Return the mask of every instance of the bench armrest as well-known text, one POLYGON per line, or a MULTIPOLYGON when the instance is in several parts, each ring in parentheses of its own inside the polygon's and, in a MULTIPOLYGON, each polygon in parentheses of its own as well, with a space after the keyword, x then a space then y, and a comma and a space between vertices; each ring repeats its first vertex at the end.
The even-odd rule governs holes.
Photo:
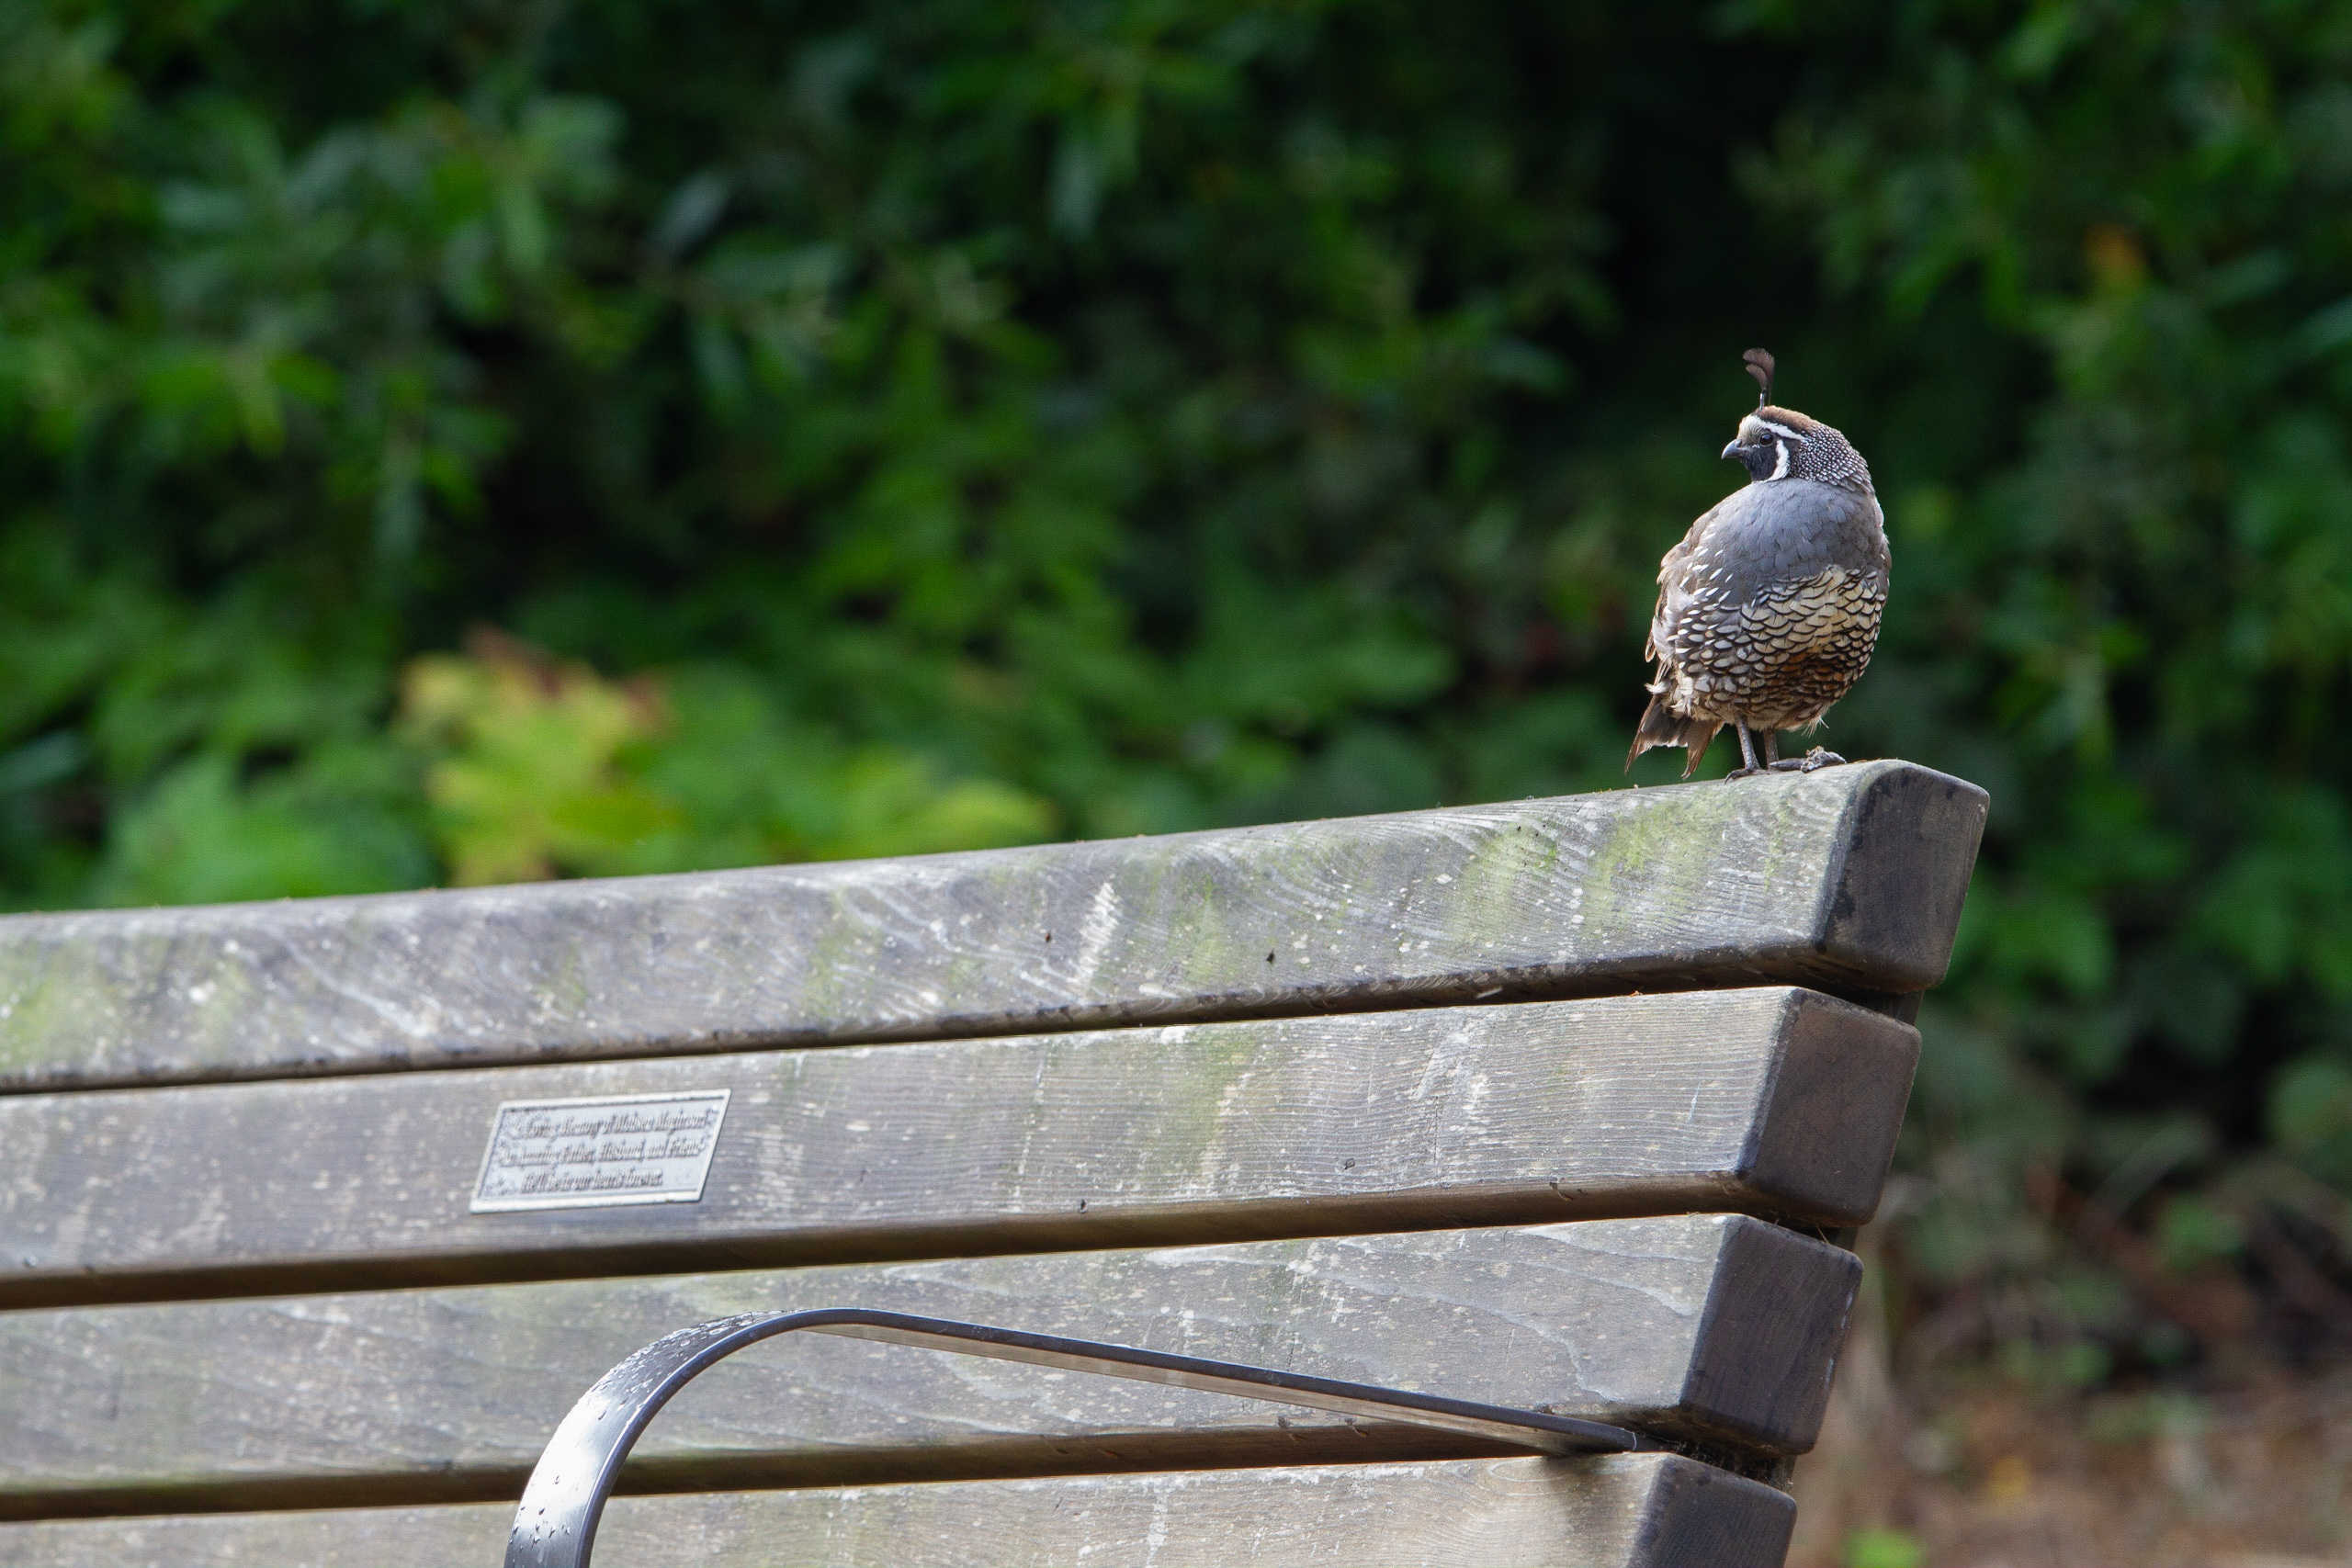
POLYGON ((837 1308, 723 1317, 670 1334, 634 1353, 602 1377, 570 1410, 544 1450, 522 1496, 504 1560, 505 1568, 586 1568, 602 1512, 629 1450, 662 1404, 704 1370, 749 1345, 788 1332, 803 1330, 1053 1367, 1313 1408, 1493 1439, 1547 1454, 1628 1452, 1660 1447, 1632 1430, 1603 1423, 1133 1348, 876 1310, 837 1308))

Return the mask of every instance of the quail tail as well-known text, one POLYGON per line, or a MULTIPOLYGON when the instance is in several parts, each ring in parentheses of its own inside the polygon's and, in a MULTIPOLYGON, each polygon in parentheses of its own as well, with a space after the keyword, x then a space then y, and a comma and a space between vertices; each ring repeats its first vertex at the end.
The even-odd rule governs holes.
POLYGON ((1640 723, 1626 761, 1628 771, 1636 758, 1654 748, 1679 746, 1686 750, 1685 779, 1693 774, 1722 723, 1673 715, 1664 694, 1654 694, 1640 723))

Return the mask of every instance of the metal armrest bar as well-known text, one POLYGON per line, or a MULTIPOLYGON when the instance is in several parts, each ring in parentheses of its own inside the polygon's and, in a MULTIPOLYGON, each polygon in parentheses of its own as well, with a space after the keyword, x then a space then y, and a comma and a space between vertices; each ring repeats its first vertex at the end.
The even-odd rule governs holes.
POLYGON ((599 1380, 569 1411, 547 1446, 525 1489, 504 1560, 506 1568, 588 1568, 594 1538, 622 1463, 650 1419, 671 1397, 704 1370, 751 1344, 786 1333, 805 1330, 1083 1371, 1306 1407, 1493 1439, 1544 1453, 1623 1452, 1658 1447, 1634 1431, 1597 1422, 1126 1347, 882 1311, 842 1308, 729 1316, 677 1331, 638 1350, 599 1380))

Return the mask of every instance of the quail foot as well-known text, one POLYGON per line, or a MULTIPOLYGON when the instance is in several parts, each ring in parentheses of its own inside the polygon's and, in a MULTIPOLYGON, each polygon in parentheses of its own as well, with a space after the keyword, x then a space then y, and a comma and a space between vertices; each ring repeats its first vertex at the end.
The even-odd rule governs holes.
POLYGON ((1682 746, 1689 778, 1722 726, 1736 727, 1745 765, 1727 776, 1741 779, 1770 770, 1808 772, 1844 760, 1815 746, 1804 759, 1780 760, 1776 738, 1784 729, 1813 729, 1863 673, 1876 641, 1891 578, 1890 552, 1867 464, 1839 432, 1803 413, 1771 404, 1774 359, 1759 348, 1744 356, 1761 390, 1758 410, 1745 417, 1722 456, 1743 463, 1750 481, 1703 514, 1662 560, 1645 657, 1656 660, 1656 678, 1626 764, 1652 747, 1682 746))

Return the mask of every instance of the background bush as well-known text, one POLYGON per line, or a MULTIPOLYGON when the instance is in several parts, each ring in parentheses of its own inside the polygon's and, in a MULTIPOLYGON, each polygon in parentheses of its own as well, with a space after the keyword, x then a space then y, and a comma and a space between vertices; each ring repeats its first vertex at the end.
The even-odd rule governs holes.
POLYGON ((1737 351, 1772 346, 1785 400, 1845 428, 1873 462, 1898 562, 1886 641, 1827 738, 1849 755, 1902 754, 1984 783, 1996 807, 1952 982, 1931 1012, 1899 1247, 1911 1341, 1928 1352, 1994 1347, 2029 1374, 2083 1382, 2183 1362, 2256 1328, 2297 1354, 2324 1346, 2348 1306, 2337 1192, 2352 1184, 2352 755, 2340 723, 2352 637, 2352 11, 2329 0, 1742 0, 1707 5, 718 0, 0 0, 0 888, 15 907, 252 897, 1119 834, 1617 786, 1657 556, 1736 475, 1713 457, 1748 399, 1737 351))

